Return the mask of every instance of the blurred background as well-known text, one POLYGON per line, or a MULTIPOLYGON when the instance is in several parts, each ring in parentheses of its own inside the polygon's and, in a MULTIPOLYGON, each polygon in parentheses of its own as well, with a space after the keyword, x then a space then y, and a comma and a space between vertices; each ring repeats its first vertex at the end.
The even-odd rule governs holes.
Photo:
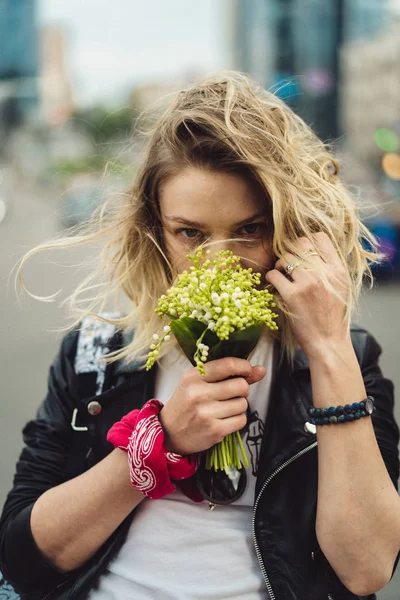
MULTIPOLYGON (((282 98, 314 128, 321 138, 334 144, 343 175, 359 204, 363 219, 377 236, 387 260, 375 270, 376 286, 361 297, 359 321, 375 335, 383 348, 382 367, 400 388, 398 330, 400 255, 400 0, 203 0, 199 2, 183 0, 115 0, 112 5, 104 0, 0 0, 0 304, 1 308, 0 387, 1 406, 0 433, 0 506, 11 486, 14 468, 21 446, 21 427, 32 417, 45 392, 48 367, 58 347, 61 333, 55 329, 64 324, 68 308, 52 303, 40 303, 25 297, 19 305, 14 288, 12 269, 26 250, 88 217, 105 195, 125 189, 133 178, 142 151, 136 125, 138 114, 154 105, 163 106, 166 98, 198 77, 225 67, 245 71, 282 98)), ((45 295, 62 288, 65 295, 80 280, 77 266, 89 250, 76 249, 65 252, 50 252, 33 259, 26 269, 26 283, 33 293, 45 295)), ((399 600, 400 573, 378 597, 382 600, 399 600)))

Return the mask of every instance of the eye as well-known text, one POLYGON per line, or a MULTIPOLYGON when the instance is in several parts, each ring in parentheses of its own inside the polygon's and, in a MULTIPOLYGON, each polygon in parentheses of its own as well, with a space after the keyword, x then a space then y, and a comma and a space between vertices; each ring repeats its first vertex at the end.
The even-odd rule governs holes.
POLYGON ((177 230, 176 234, 182 235, 183 238, 189 240, 196 239, 202 236, 203 235, 199 230, 192 228, 184 228, 177 230))
POLYGON ((253 224, 246 225, 241 228, 243 230, 247 230, 243 233, 245 233, 245 235, 255 235, 260 234, 265 226, 265 224, 261 223, 251 223, 253 224))

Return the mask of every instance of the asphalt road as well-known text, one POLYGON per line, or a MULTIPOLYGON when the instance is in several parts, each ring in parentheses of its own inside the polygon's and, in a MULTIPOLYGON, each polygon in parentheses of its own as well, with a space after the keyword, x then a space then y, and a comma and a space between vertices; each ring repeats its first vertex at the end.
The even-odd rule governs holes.
MULTIPOLYGON (((16 299, 11 272, 17 261, 25 251, 53 235, 58 226, 58 205, 50 190, 36 191, 28 181, 19 181, 15 188, 12 211, 0 225, 0 289, 1 313, 0 330, 2 342, 0 348, 0 390, 1 404, 0 427, 0 506, 2 505, 11 486, 15 463, 21 448, 21 430, 26 421, 32 417, 45 392, 48 367, 57 350, 61 334, 55 331, 65 321, 66 309, 58 307, 56 303, 42 303, 25 297, 20 305, 16 299)), ((396 387, 400 389, 399 348, 399 328, 400 286, 379 284, 373 291, 363 295, 360 307, 361 313, 360 323, 368 328, 376 337, 384 349, 381 364, 386 375, 394 380, 396 387)), ((63 288, 65 292, 72 289, 79 276, 76 268, 67 265, 80 263, 85 254, 82 250, 75 250, 64 254, 58 251, 33 258, 26 270, 26 284, 33 293, 47 295, 63 288)), ((397 575, 379 596, 380 600, 400 600, 400 567, 397 575)), ((400 423, 400 404, 396 409, 397 418, 400 423)))

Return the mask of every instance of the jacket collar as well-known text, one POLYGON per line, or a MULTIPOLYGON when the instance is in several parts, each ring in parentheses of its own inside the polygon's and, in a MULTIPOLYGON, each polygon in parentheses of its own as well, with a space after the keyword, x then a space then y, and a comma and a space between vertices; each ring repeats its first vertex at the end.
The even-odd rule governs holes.
POLYGON ((305 426, 309 422, 308 409, 312 404, 311 382, 307 358, 301 350, 297 350, 292 365, 282 353, 281 345, 277 339, 274 347, 273 376, 269 404, 262 442, 256 490, 256 494, 264 480, 277 468, 301 450, 316 441, 315 427, 305 426))
POLYGON ((293 361, 293 371, 300 370, 309 369, 309 364, 307 356, 305 354, 301 348, 298 348, 295 353, 293 361))

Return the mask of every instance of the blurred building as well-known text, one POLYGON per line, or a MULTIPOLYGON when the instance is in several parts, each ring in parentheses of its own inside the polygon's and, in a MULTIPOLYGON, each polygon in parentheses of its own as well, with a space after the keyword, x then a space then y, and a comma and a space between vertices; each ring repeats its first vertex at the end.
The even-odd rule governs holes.
POLYGON ((400 15, 400 0, 389 0, 390 4, 390 9, 392 13, 392 14, 396 14, 400 15))
POLYGON ((344 0, 344 33, 345 41, 353 41, 372 38, 379 34, 387 25, 391 11, 391 0, 344 0))
POLYGON ((376 132, 384 127, 389 130, 400 130, 400 22, 386 29, 378 36, 361 42, 357 40, 347 42, 342 48, 342 82, 341 87, 342 127, 346 135, 346 140, 350 150, 368 167, 378 166, 382 156, 382 149, 376 143, 376 132))
POLYGON ((73 100, 72 87, 67 67, 65 30, 61 27, 55 26, 46 26, 41 29, 40 39, 41 45, 41 72, 40 85, 42 116, 45 123, 51 126, 63 125, 70 117, 73 111, 74 105, 73 100))
POLYGON ((38 105, 38 90, 37 81, 39 66, 38 47, 37 5, 36 0, 0 0, 0 101, 2 109, 1 113, 3 122, 15 124, 38 105))
POLYGON ((324 140, 337 138, 341 133, 339 114, 340 100, 340 50, 343 43, 379 35, 387 20, 387 0, 332 0, 325 2, 318 0, 255 0, 249 3, 236 0, 232 3, 233 11, 233 55, 234 67, 251 74, 266 87, 274 91, 294 108, 314 129, 324 140))

